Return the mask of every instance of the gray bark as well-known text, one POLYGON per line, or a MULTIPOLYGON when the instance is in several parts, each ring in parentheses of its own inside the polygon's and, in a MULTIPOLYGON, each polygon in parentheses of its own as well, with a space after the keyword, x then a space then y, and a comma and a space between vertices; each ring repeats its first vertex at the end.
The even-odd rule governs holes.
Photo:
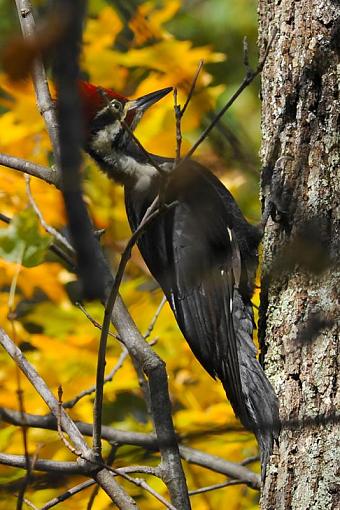
POLYGON ((272 195, 287 214, 281 224, 269 220, 264 237, 264 260, 260 322, 260 340, 266 343, 265 365, 266 371, 279 397, 281 418, 285 420, 278 447, 274 450, 262 495, 262 510, 325 510, 339 508, 339 492, 336 488, 336 472, 340 464, 339 441, 339 420, 334 418, 339 401, 339 391, 337 385, 338 365, 338 332, 336 320, 339 316, 339 267, 337 261, 339 250, 339 107, 337 66, 339 51, 340 21, 340 2, 335 0, 259 0, 259 40, 262 53, 275 25, 279 32, 265 66, 262 77, 262 119, 263 141, 261 153, 264 170, 262 176, 262 198, 267 199, 272 185, 272 195), (281 160, 273 174, 275 163, 282 155, 293 158, 281 160))

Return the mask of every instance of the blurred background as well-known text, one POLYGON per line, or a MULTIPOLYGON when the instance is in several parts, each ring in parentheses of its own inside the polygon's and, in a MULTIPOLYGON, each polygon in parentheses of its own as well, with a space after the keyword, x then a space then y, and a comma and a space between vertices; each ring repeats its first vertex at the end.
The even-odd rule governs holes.
MULTIPOLYGON (((238 0, 182 1, 178 0, 120 1, 93 0, 89 3, 81 62, 83 78, 102 86, 112 88, 125 95, 134 97, 168 86, 178 87, 179 102, 183 105, 200 61, 205 60, 194 94, 182 123, 183 156, 244 78, 243 37, 247 36, 251 65, 257 66, 256 0, 238 0)), ((32 207, 32 198, 48 224, 63 230, 66 223, 60 192, 37 179, 31 179, 32 197, 28 197, 23 175, 0 166, 0 212, 13 220, 11 225, 0 224, 0 324, 11 334, 54 391, 62 383, 65 401, 94 383, 98 331, 73 303, 75 296, 74 274, 47 251, 48 239, 32 207), (28 261, 8 246, 25 246, 34 237, 40 255, 28 261)), ((235 462, 257 454, 256 444, 250 433, 237 431, 238 424, 219 383, 211 380, 194 358, 180 333, 167 304, 162 311, 150 338, 158 340, 154 348, 166 362, 176 427, 184 443, 235 462)), ((234 195, 246 217, 253 223, 259 220, 259 168, 260 118, 259 81, 247 88, 194 156, 214 171, 234 195)), ((44 165, 53 165, 53 157, 43 121, 37 109, 32 85, 29 79, 13 81, 1 66, 0 79, 0 151, 44 165)), ((130 233, 125 214, 122 188, 108 181, 88 157, 84 157, 83 173, 85 198, 96 227, 106 229, 102 239, 106 254, 115 270, 130 233)), ((132 364, 127 360, 105 389, 104 423, 117 428, 138 431, 151 431, 152 427, 132 364)), ((162 298, 162 294, 148 272, 136 248, 121 287, 122 295, 140 330, 146 331, 162 298)), ((145 115, 136 134, 149 151, 166 156, 175 156, 176 138, 173 98, 169 95, 145 115)), ((228 504, 229 510, 258 509, 258 493, 241 485, 193 496, 194 510, 214 510, 228 504)), ((28 432, 29 450, 32 454, 39 448, 39 457, 70 461, 73 457, 61 444, 56 433, 33 429, 28 432)), ((0 407, 18 408, 16 369, 5 353, 0 352, 0 407)), ((33 480, 26 493, 37 506, 78 482, 76 478, 52 480, 41 474, 33 480)), ((20 30, 14 3, 0 0, 0 51, 12 46, 20 30)), ((15 508, 15 494, 24 475, 24 470, 0 466, 0 509, 15 508)), ((16 427, 3 423, 0 429, 0 448, 2 452, 23 454, 22 433, 16 427)), ((223 476, 186 463, 185 468, 190 489, 222 482, 223 476)), ((156 463, 156 457, 139 448, 125 447, 118 450, 116 465, 156 463)), ((26 381, 22 379, 25 410, 35 414, 45 414, 47 408, 26 381)), ((80 401, 70 412, 75 419, 90 422, 92 418, 93 394, 80 401)), ((138 496, 141 508, 150 510, 159 508, 159 503, 134 487, 128 486, 129 491, 138 496)), ((122 351, 118 342, 110 338, 107 360, 108 371, 116 364, 122 351)), ((90 493, 85 491, 60 508, 84 509, 90 493)), ((51 5, 47 0, 34 2, 37 21, 43 19, 51 5)), ((85 307, 99 323, 103 317, 101 304, 91 303, 85 307)), ((108 498, 100 492, 93 506, 95 510, 111 508, 108 498)), ((147 481, 160 492, 165 493, 165 488, 153 479, 147 481)), ((49 57, 45 55, 46 66, 49 70, 49 57)), ((252 468, 259 471, 257 463, 252 468)))

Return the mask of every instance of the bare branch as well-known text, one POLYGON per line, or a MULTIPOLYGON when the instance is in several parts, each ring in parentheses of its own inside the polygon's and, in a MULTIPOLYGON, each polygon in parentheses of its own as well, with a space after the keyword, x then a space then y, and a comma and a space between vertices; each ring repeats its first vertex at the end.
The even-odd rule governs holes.
MULTIPOLYGON (((40 510, 48 510, 53 507, 62 502, 70 498, 74 495, 92 486, 96 483, 94 480, 88 480, 68 490, 64 493, 54 498, 45 504, 40 510)), ((148 466, 131 466, 124 468, 117 468, 117 473, 112 476, 118 476, 121 472, 130 473, 136 473, 155 474, 150 472, 148 466)))
POLYGON ((239 464, 232 463, 224 460, 219 457, 201 452, 198 450, 184 446, 180 446, 180 454, 187 462, 196 464, 226 475, 235 479, 240 480, 244 483, 255 489, 259 489, 261 487, 260 476, 239 464))
MULTIPOLYGON (((155 434, 147 434, 138 432, 120 431, 107 426, 102 426, 102 437, 112 443, 116 443, 120 445, 126 444, 130 445, 139 446, 152 451, 157 451, 158 449, 157 439, 155 434)), ((26 425, 30 427, 57 431, 57 420, 52 414, 46 415, 36 415, 25 413, 24 417, 26 425)), ((22 423, 20 412, 6 408, 0 408, 0 416, 3 421, 15 425, 21 425, 22 423)), ((91 436, 93 432, 93 428, 92 424, 83 422, 76 421, 75 424, 81 433, 86 436, 91 436)))
MULTIPOLYGON (((59 403, 49 389, 45 382, 24 356, 20 350, 7 335, 1 328, 0 331, 0 342, 3 347, 16 363, 51 410, 57 420, 60 412, 60 421, 64 431, 66 431, 77 450, 81 452, 81 457, 93 465, 93 457, 92 452, 85 442, 81 433, 74 423, 66 413, 63 408, 60 409, 59 403)), ((124 510, 135 510, 136 506, 134 501, 125 492, 112 478, 107 470, 103 469, 95 475, 96 479, 118 507, 124 510)))
POLYGON ((18 171, 38 178, 44 181, 49 184, 51 184, 60 189, 60 180, 57 172, 49 169, 40 165, 33 163, 23 159, 11 156, 1 153, 0 156, 0 165, 13 169, 18 171))
MULTIPOLYGON (((140 479, 132 478, 129 474, 137 473, 151 475, 160 477, 161 473, 159 469, 148 466, 128 466, 128 467, 111 470, 113 476, 122 476, 131 483, 146 490, 171 510, 177 510, 168 501, 150 487, 144 480, 140 479)), ((82 475, 86 476, 88 474, 78 462, 64 462, 52 461, 44 459, 29 459, 32 470, 73 475, 82 475)), ((67 499, 73 495, 95 484, 95 480, 89 480, 67 491, 67 493, 57 497, 44 505, 42 509, 48 509, 67 499)), ((26 468, 26 460, 25 456, 20 455, 0 454, 0 464, 15 467, 26 468)))
POLYGON ((75 255, 74 249, 65 237, 53 227, 47 224, 38 206, 33 197, 30 184, 30 176, 26 174, 25 176, 26 186, 26 192, 30 203, 36 214, 37 215, 42 226, 48 234, 49 234, 53 237, 69 252, 73 255, 75 255))
POLYGON ((12 222, 11 218, 10 218, 2 213, 0 213, 0 220, 5 223, 8 224, 10 224, 11 220, 12 222))
MULTIPOLYGON (((16 345, 12 341, 2 329, 0 329, 0 342, 3 347, 16 363, 29 380, 39 394, 48 406, 56 418, 58 415, 58 402, 53 395, 44 381, 24 356, 16 345)), ((87 453, 88 448, 80 432, 66 413, 62 411, 61 414, 61 423, 64 430, 66 431, 78 450, 82 451, 87 453)))
MULTIPOLYGON (((35 470, 39 471, 57 473, 71 475, 86 475, 86 472, 79 462, 65 462, 53 461, 45 459, 38 459, 29 457, 30 467, 31 471, 35 470)), ((20 455, 6 454, 0 453, 0 464, 25 469, 27 468, 26 463, 26 458, 24 455, 20 455)))
MULTIPOLYGON (((188 462, 219 472, 234 479, 238 479, 247 480, 247 485, 256 488, 260 488, 260 476, 240 464, 229 462, 219 457, 210 455, 195 449, 185 446, 179 445, 179 451, 182 458, 188 462)), ((123 431, 117 430, 107 426, 102 426, 102 438, 112 443, 120 445, 130 445, 139 446, 151 451, 157 451, 159 447, 155 434, 147 434, 136 432, 123 431)), ((44 416, 34 415, 25 413, 25 421, 28 427, 41 428, 51 430, 57 430, 57 426, 56 419, 51 415, 44 416)), ((0 416, 3 421, 17 425, 21 424, 22 420, 19 412, 5 408, 0 408, 0 416)), ((84 422, 75 422, 81 433, 87 436, 91 436, 93 431, 92 425, 84 422)))
MULTIPOLYGON (((39 110, 44 119, 45 123, 52 145, 57 167, 59 167, 59 152, 58 129, 57 121, 54 106, 48 86, 47 78, 44 67, 40 59, 35 61, 32 70, 32 76, 39 110)), ((24 38, 30 39, 34 37, 36 33, 35 21, 33 15, 31 2, 28 0, 16 0, 17 9, 22 31, 24 38)), ((59 182, 59 171, 55 169, 56 178, 56 182, 59 182)), ((52 180, 51 184, 56 184, 52 180)))
MULTIPOLYGON (((99 492, 100 488, 101 487, 97 484, 96 484, 90 496, 87 506, 87 510, 91 510, 93 506, 95 499, 99 492)), ((112 445, 111 444, 111 449, 108 455, 106 461, 106 465, 111 466, 115 459, 118 446, 116 444, 112 445)))
MULTIPOLYGON (((31 470, 72 475, 77 475, 88 476, 88 471, 85 465, 78 462, 64 461, 52 461, 48 459, 38 459, 34 456, 29 458, 31 470)), ((140 466, 129 466, 121 468, 118 468, 112 471, 114 476, 116 476, 127 473, 131 474, 135 473, 151 475, 158 477, 160 477, 161 474, 159 469, 149 466, 140 466)), ((0 464, 19 468, 26 469, 26 457, 23 455, 8 454, 0 453, 0 464)))

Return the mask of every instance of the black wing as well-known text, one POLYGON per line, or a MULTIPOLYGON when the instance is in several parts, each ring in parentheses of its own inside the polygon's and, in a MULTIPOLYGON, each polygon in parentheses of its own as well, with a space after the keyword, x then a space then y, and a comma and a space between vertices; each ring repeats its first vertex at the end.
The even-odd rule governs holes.
MULTIPOLYGON (((278 437, 279 419, 277 398, 256 357, 256 350, 253 340, 253 312, 250 300, 252 294, 257 262, 257 248, 260 238, 258 230, 247 223, 229 192, 215 176, 199 164, 191 161, 183 167, 178 169, 178 174, 170 181, 166 197, 167 203, 178 199, 178 205, 158 218, 147 230, 139 242, 139 248, 150 271, 161 286, 172 308, 180 328, 196 357, 211 375, 220 379, 236 414, 244 425, 256 434, 261 451, 262 475, 263 479, 267 461, 272 450, 273 439, 278 437)), ((136 191, 126 190, 126 206, 131 228, 136 229, 157 192, 157 186, 139 192, 136 200, 136 191)))
MULTIPOLYGON (((191 162, 169 185, 166 201, 179 200, 176 208, 164 214, 153 224, 148 229, 139 242, 139 247, 145 261, 154 277, 160 284, 169 301, 181 330, 195 355, 208 372, 214 377, 220 378, 236 413, 245 425, 249 426, 240 376, 238 349, 233 320, 234 291, 239 285, 241 280, 247 280, 242 263, 242 257, 236 231, 239 222, 243 229, 246 223, 229 193, 217 179, 196 163, 191 162)), ((134 195, 126 192, 126 202, 129 219, 133 230, 136 228, 149 202, 136 214, 134 195)))

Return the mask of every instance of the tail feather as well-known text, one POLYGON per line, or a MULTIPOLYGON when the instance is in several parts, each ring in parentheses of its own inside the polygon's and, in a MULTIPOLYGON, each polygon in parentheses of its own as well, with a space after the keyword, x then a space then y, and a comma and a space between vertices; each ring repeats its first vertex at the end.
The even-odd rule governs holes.
POLYGON ((260 449, 260 453, 262 472, 262 479, 264 479, 266 470, 266 466, 272 451, 273 443, 278 437, 280 425, 278 402, 276 395, 261 366, 256 357, 257 352, 253 340, 253 314, 251 305, 244 302, 238 290, 235 288, 233 302, 233 324, 237 340, 239 364, 240 368, 240 376, 245 407, 239 417, 246 428, 252 430, 256 436, 260 449))

